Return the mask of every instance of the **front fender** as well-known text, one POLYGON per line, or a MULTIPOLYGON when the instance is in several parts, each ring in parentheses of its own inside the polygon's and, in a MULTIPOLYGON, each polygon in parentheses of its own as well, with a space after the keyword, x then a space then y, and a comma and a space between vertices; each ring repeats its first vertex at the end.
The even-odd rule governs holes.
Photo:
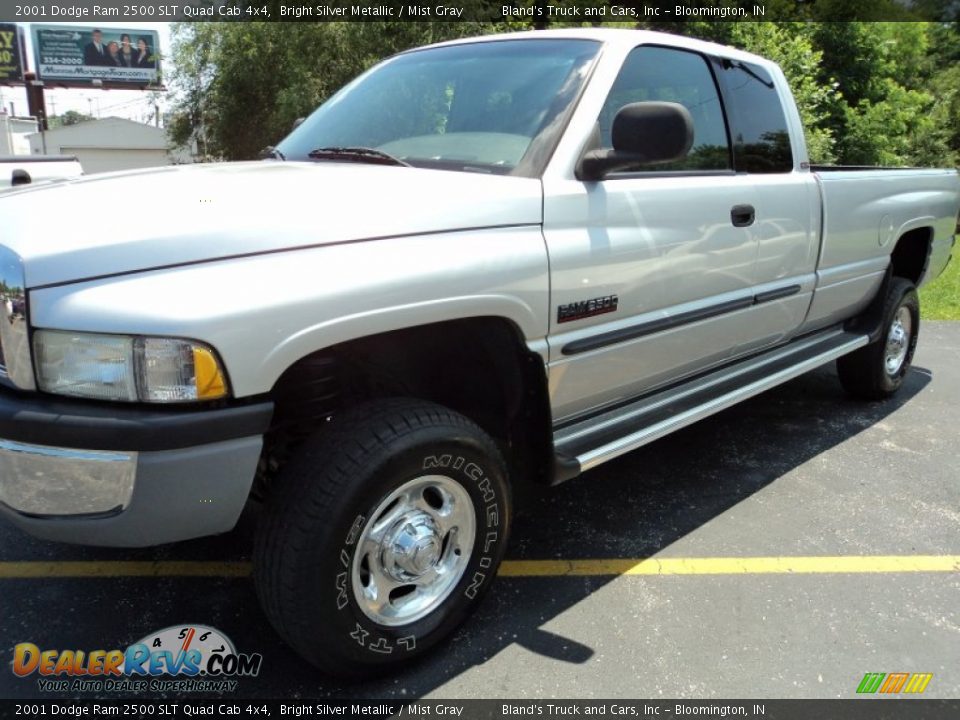
POLYGON ((507 318, 521 330, 530 348, 546 357, 549 304, 548 264, 539 224, 347 243, 183 266, 30 291, 29 308, 32 327, 78 331, 184 337, 212 344, 223 359, 235 397, 267 393, 286 368, 306 355, 346 341, 391 330, 468 317, 491 316, 507 318))

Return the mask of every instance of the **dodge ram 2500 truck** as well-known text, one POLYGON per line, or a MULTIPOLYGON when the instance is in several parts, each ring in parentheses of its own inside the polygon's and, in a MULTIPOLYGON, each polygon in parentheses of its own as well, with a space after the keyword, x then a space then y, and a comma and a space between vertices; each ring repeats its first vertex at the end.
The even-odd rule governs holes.
POLYGON ((734 49, 646 31, 554 30, 470 39, 404 52, 374 67, 328 100, 260 162, 170 168, 77 180, 7 193, 0 201, 0 383, 0 509, 8 521, 42 538, 97 545, 145 546, 229 531, 250 498, 263 504, 254 551, 255 583, 264 609, 283 639, 327 672, 358 676, 409 661, 443 639, 474 609, 495 576, 511 529, 511 484, 560 482, 834 359, 849 393, 876 401, 897 392, 911 364, 919 328, 918 286, 938 275, 950 259, 960 208, 960 180, 953 170, 821 169, 809 165, 800 119, 784 76, 776 64, 734 49))

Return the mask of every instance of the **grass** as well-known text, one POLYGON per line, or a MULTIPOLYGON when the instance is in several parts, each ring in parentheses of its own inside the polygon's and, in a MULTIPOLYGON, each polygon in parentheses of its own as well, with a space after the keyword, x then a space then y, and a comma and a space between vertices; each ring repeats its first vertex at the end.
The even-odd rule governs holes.
POLYGON ((921 319, 936 320, 960 320, 960 256, 960 247, 954 250, 954 257, 941 276, 920 290, 921 319))

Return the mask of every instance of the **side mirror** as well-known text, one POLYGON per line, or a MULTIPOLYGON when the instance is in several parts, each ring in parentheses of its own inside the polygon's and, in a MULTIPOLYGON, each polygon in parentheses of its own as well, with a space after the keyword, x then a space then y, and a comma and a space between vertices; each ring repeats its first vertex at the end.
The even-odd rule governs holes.
POLYGON ((29 173, 22 169, 15 169, 11 175, 11 187, 26 185, 31 183, 32 179, 29 173))
POLYGON ((641 164, 650 165, 672 162, 684 158, 692 147, 694 138, 693 120, 688 110, 678 103, 655 101, 627 104, 617 112, 613 122, 611 136, 613 149, 593 149, 584 153, 577 165, 576 174, 580 180, 597 180, 614 171, 641 164))
POLYGON ((293 123, 291 128, 291 132, 299 127, 306 119, 306 117, 298 117, 293 123))

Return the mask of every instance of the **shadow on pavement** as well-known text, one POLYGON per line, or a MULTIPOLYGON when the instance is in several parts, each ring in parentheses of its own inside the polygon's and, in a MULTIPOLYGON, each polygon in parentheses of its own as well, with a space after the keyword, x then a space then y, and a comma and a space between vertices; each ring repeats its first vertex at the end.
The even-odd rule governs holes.
MULTIPOLYGON (((910 401, 931 382, 931 371, 914 367, 898 397, 884 403, 861 403, 845 396, 831 367, 813 372, 676 433, 552 490, 520 493, 509 559, 644 558, 659 552, 804 463, 879 422, 910 401)), ((551 659, 574 664, 587 663, 595 650, 543 629, 546 623, 613 580, 609 577, 553 578, 498 578, 479 613, 440 648, 400 674, 357 685, 340 686, 318 675, 282 644, 261 613, 249 578, 143 578, 4 580, 0 614, 0 666, 9 666, 13 644, 28 641, 47 648, 119 649, 154 630, 182 623, 200 623, 217 627, 231 637, 241 652, 261 652, 265 658, 259 678, 242 680, 236 698, 317 698, 332 697, 416 699, 514 644, 551 659)), ((249 558, 253 521, 247 515, 232 533, 220 537, 145 550, 108 550, 72 547, 37 541, 9 527, 0 527, 0 560, 216 560, 249 558)), ((19 680, 8 671, 0 671, 0 697, 38 697, 36 680, 19 680)))

